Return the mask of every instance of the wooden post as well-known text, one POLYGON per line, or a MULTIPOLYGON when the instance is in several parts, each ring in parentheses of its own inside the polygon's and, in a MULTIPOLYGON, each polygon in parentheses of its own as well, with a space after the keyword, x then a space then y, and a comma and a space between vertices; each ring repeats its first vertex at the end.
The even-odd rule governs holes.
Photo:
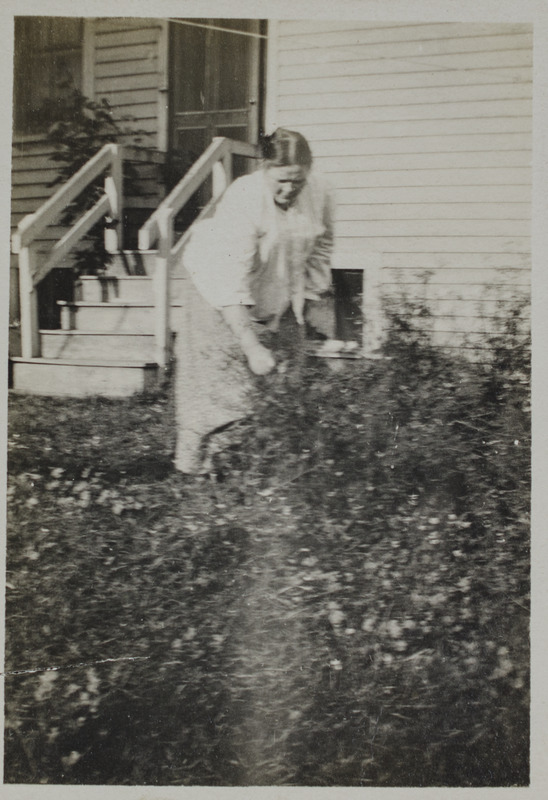
POLYGON ((228 159, 229 166, 231 162, 231 155, 229 154, 220 161, 218 161, 212 166, 213 186, 213 198, 217 198, 221 196, 226 189, 230 181, 226 164, 228 159))
POLYGON ((223 159, 223 165, 226 178, 226 183, 225 190, 232 181, 233 177, 233 153, 229 152, 223 159))
POLYGON ((21 248, 19 255, 19 274, 21 317, 21 345, 23 358, 35 358, 40 356, 40 345, 38 323, 38 311, 37 292, 34 283, 34 275, 36 271, 36 245, 32 243, 29 245, 21 248))
POLYGON ((120 145, 111 145, 112 153, 111 174, 105 178, 105 192, 109 198, 112 216, 115 221, 115 226, 113 229, 105 228, 105 248, 107 252, 114 253, 120 251, 123 246, 123 172, 122 149, 120 145))
POLYGON ((173 222, 171 209, 166 208, 158 221, 160 234, 158 252, 156 258, 156 267, 153 279, 154 283, 155 309, 155 353, 156 363, 163 368, 167 367, 170 339, 170 322, 169 318, 170 306, 170 280, 171 252, 173 241, 173 222))
POLYGON ((215 142, 220 142, 223 146, 222 150, 219 154, 219 160, 214 163, 211 168, 211 173, 213 177, 213 197, 216 198, 221 196, 232 179, 232 154, 228 146, 230 144, 227 139, 223 140, 221 136, 217 136, 212 140, 215 142))

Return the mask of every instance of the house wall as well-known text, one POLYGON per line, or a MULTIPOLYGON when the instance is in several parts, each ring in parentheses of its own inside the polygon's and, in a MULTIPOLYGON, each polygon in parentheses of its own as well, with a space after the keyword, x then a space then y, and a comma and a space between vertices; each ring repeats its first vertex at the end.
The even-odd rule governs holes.
POLYGON ((458 347, 479 345, 519 297, 528 296, 530 281, 531 167, 532 129, 532 28, 522 24, 390 24, 298 20, 273 23, 269 47, 267 126, 284 125, 301 131, 311 142, 317 168, 326 175, 334 187, 337 203, 337 245, 335 267, 366 268, 380 262, 382 294, 425 299, 434 317, 427 321, 440 343, 458 347))
POLYGON ((167 111, 167 24, 164 20, 149 18, 105 18, 95 20, 92 34, 94 42, 91 48, 93 63, 86 72, 93 75, 93 85, 88 88, 98 100, 105 98, 121 117, 128 117, 126 124, 129 129, 143 131, 143 143, 160 150, 166 150, 164 118, 167 111))
MULTIPOLYGON (((167 112, 167 22, 150 18, 136 19, 86 19, 83 52, 84 74, 83 93, 96 100, 106 98, 113 108, 117 118, 127 117, 123 124, 130 130, 143 132, 140 145, 165 150, 167 126, 165 120, 167 112)), ((11 220, 12 232, 24 216, 35 211, 58 188, 50 185, 57 173, 55 162, 50 161, 51 150, 43 136, 15 137, 12 149, 12 208, 11 220)), ((158 158, 151 158, 149 164, 140 159, 138 194, 134 197, 126 199, 136 226, 155 208, 162 196, 162 169, 158 158)), ((12 255, 10 267, 10 321, 18 319, 18 281, 17 258, 12 255)), ((40 243, 40 249, 46 252, 59 237, 62 229, 57 226, 50 226, 40 243)))

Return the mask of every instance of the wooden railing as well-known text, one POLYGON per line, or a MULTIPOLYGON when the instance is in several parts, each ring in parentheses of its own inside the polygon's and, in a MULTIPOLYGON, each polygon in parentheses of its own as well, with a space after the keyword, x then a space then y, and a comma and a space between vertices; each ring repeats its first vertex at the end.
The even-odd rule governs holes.
POLYGON ((139 231, 139 250, 149 250, 157 243, 156 267, 154 275, 156 363, 165 368, 169 358, 170 332, 169 310, 170 306, 170 277, 172 266, 180 256, 191 232, 191 227, 182 235, 178 241, 174 243, 174 220, 177 214, 206 180, 212 175, 212 198, 202 210, 195 222, 210 215, 227 187, 232 180, 232 159, 234 155, 257 158, 258 151, 256 146, 222 137, 215 137, 211 144, 159 206, 139 231))
POLYGON ((122 188, 122 151, 119 145, 107 144, 93 157, 34 213, 26 216, 20 222, 12 239, 12 251, 18 255, 21 314, 21 348, 24 359, 40 356, 40 346, 38 322, 37 285, 55 267, 71 266, 62 262, 67 255, 99 220, 107 215, 113 218, 112 226, 105 229, 105 249, 113 253, 121 248, 122 188), (65 209, 79 195, 97 178, 108 170, 109 174, 105 176, 104 193, 90 210, 84 213, 53 247, 46 259, 40 262, 37 248, 39 238, 44 231, 65 209))

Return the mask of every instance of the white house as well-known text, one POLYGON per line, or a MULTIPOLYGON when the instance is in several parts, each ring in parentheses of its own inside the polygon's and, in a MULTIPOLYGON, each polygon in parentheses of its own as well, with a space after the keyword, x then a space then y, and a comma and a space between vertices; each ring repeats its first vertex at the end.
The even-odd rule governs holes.
MULTIPOLYGON (((56 171, 43 135, 55 115, 55 98, 73 86, 95 100, 107 99, 115 113, 132 118, 128 125, 147 133, 142 141, 155 152, 142 166, 139 195, 123 199, 131 247, 136 247, 136 231, 216 136, 256 144, 260 132, 280 125, 301 131, 310 140, 317 168, 329 177, 337 199, 335 269, 364 272, 365 336, 378 337, 382 296, 423 300, 433 316, 422 318, 440 346, 476 351, 516 304, 529 296, 531 260, 532 28, 529 24, 412 23, 307 20, 103 18, 16 18, 12 230, 50 196, 56 171)), ((13 254, 11 266, 11 315, 15 333, 20 315, 19 255, 13 254)), ((53 224, 40 234, 35 261, 63 232, 53 224)), ((38 293, 39 302, 50 302, 56 288, 49 277, 50 289, 38 293)), ((235 174, 246 168, 242 156, 233 156, 235 174)), ((39 337, 35 336, 33 359, 41 357, 39 337)))

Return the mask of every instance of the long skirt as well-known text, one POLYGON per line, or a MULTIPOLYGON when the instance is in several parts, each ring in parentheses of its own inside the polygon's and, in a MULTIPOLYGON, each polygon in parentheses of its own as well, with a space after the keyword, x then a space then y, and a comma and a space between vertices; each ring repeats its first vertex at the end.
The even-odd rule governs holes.
POLYGON ((193 473, 200 472, 204 455, 203 449, 204 437, 213 431, 248 415, 251 410, 251 397, 253 389, 253 380, 238 342, 219 311, 213 308, 203 299, 190 278, 186 277, 184 283, 183 300, 175 342, 175 398, 176 436, 175 467, 182 472, 193 473))
MULTIPOLYGON (((203 298, 189 277, 185 275, 183 298, 175 344, 175 402, 176 430, 175 468, 186 473, 198 473, 204 470, 205 440, 209 434, 251 414, 253 410, 253 400, 257 380, 250 370, 237 340, 219 311, 211 307, 203 298)), ((295 352, 301 349, 304 338, 303 326, 298 326, 292 313, 288 312, 282 319, 279 334, 273 334, 257 322, 255 327, 259 337, 267 347, 276 349, 276 344, 292 343, 290 350, 295 352)))

